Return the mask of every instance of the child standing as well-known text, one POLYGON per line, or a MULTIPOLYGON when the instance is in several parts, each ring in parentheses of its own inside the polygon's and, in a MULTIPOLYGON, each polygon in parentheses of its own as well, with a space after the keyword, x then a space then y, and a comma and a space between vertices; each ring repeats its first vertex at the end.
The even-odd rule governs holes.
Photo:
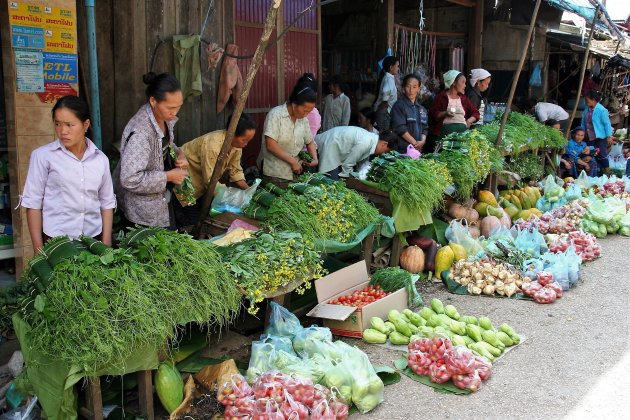
POLYGON ((568 143, 564 153, 561 155, 561 164, 559 168, 559 174, 561 177, 568 176, 577 177, 579 172, 578 165, 585 166, 583 165, 590 166, 583 161, 580 162, 580 156, 584 151, 586 144, 583 143, 585 136, 585 131, 581 128, 578 127, 572 131, 572 136, 568 143))

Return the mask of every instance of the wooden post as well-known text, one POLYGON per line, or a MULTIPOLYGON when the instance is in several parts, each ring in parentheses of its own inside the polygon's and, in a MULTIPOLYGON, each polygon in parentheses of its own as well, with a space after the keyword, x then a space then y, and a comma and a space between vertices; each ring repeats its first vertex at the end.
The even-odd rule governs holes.
POLYGON ((207 188, 203 198, 199 220, 192 232, 193 237, 198 237, 204 220, 207 216, 212 202, 216 185, 221 175, 221 167, 227 156, 230 150, 235 131, 250 91, 255 76, 262 62, 263 57, 266 51, 270 36, 276 24, 276 19, 282 0, 274 0, 271 4, 265 23, 264 29, 246 78, 243 91, 240 96, 236 105, 219 155, 211 177, 208 183, 207 188))
POLYGON ((600 8, 599 2, 594 15, 593 21, 591 23, 591 28, 585 53, 581 68, 580 78, 578 86, 576 101, 573 108, 565 134, 565 138, 569 138, 573 121, 575 117, 581 96, 581 92, 582 88, 587 64, 589 56, 592 39, 595 28, 595 24, 600 8))
POLYGON ((483 30, 484 0, 478 0, 472 8, 471 12, 473 16, 471 23, 471 30, 469 46, 469 56, 468 65, 469 69, 477 68, 481 67, 482 61, 483 30))
POLYGON ((499 146, 501 142, 508 116, 508 111, 511 107, 520 75, 526 58, 528 53, 530 42, 535 25, 539 8, 542 0, 537 0, 534 9, 527 36, 524 49, 518 66, 515 73, 510 92, 506 105, 506 109, 502 117, 501 124, 496 141, 496 145, 499 146))
POLYGON ((141 413, 149 419, 153 419, 154 417, 153 395, 152 382, 152 371, 150 370, 137 371, 138 390, 139 398, 139 408, 141 413))

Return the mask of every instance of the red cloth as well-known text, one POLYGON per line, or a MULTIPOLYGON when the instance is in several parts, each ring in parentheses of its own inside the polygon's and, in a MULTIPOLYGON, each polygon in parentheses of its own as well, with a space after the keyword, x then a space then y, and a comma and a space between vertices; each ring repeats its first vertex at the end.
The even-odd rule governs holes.
MULTIPOLYGON (((438 136, 440 135, 444 119, 440 120, 437 119, 438 114, 447 110, 448 104, 449 102, 446 89, 436 96, 429 111, 429 133, 438 136)), ((459 95, 465 114, 465 118, 475 117, 478 121, 480 117, 479 112, 475 105, 464 95, 459 95)))
POLYGON ((599 90, 600 88, 599 84, 595 82, 592 78, 587 78, 589 79, 584 80, 582 88, 581 94, 584 95, 590 90, 599 90))

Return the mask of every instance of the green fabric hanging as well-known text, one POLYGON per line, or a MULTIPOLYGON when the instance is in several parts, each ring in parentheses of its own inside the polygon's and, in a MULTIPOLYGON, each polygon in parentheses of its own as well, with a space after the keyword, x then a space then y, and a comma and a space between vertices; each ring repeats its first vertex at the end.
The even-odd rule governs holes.
POLYGON ((175 75, 181 85, 183 95, 185 100, 191 97, 201 95, 203 90, 200 63, 200 51, 199 53, 201 39, 200 35, 174 35, 173 40, 174 53, 175 75))

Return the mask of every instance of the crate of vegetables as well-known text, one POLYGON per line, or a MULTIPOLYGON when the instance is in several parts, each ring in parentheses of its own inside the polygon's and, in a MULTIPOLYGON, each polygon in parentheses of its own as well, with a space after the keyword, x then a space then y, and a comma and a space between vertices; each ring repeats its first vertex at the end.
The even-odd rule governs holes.
POLYGON ((336 335, 361 338, 363 330, 369 327, 371 317, 377 317, 385 318, 390 310, 394 309, 401 310, 406 309, 408 304, 408 294, 405 288, 388 293, 376 286, 370 286, 368 273, 365 263, 361 261, 347 267, 315 281, 315 285, 318 301, 318 305, 307 314, 311 317, 321 318, 326 326, 336 335))

